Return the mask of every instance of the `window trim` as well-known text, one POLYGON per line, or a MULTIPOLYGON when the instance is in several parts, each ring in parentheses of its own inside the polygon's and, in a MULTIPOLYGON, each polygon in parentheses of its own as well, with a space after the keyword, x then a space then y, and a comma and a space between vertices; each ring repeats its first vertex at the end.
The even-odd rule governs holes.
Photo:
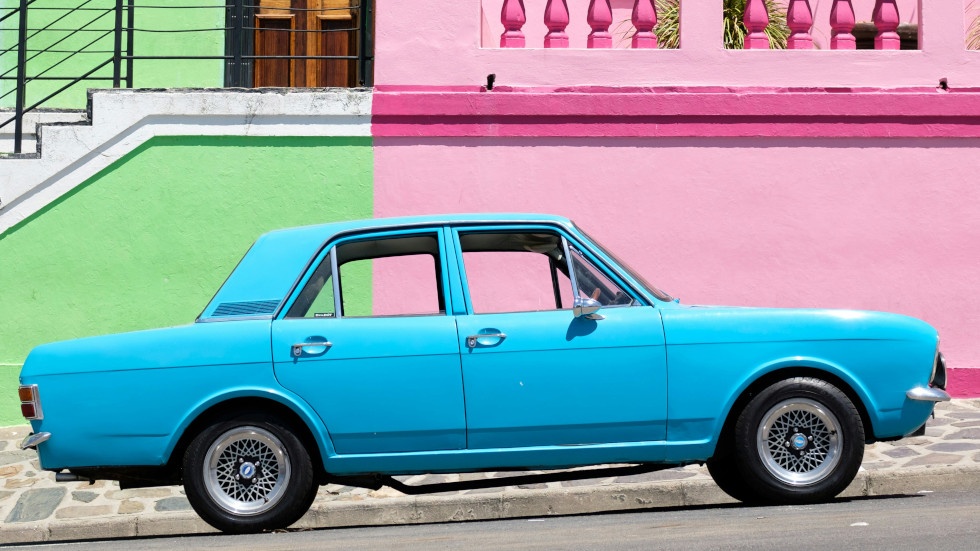
MULTIPOLYGON (((566 258, 570 258, 569 246, 573 246, 602 273, 629 294, 635 301, 633 306, 654 306, 653 302, 631 282, 619 275, 618 271, 611 268, 610 264, 594 253, 588 243, 574 237, 564 226, 545 224, 532 224, 506 223, 504 224, 465 224, 451 226, 452 238, 465 307, 466 315, 485 315, 535 312, 541 310, 487 313, 476 313, 472 304, 460 238, 460 234, 471 233, 524 233, 545 232, 555 234, 561 238, 565 249, 566 258)), ((572 300, 575 296, 576 281, 573 277, 574 270, 570 269, 569 279, 572 285, 572 300)), ((571 310, 570 306, 560 310, 571 310)))
POLYGON ((440 254, 437 263, 437 280, 441 280, 441 290, 443 303, 446 307, 444 311, 438 313, 377 316, 345 316, 354 319, 386 318, 397 317, 428 317, 444 315, 452 315, 449 289, 448 258, 441 224, 412 227, 402 227, 386 229, 373 228, 362 231, 333 235, 308 263, 301 276, 295 283, 273 318, 274 321, 311 318, 287 318, 286 314, 326 256, 330 254, 331 270, 331 283, 334 294, 334 317, 322 319, 343 319, 339 272, 336 250, 339 246, 351 242, 390 239, 422 235, 428 235, 436 239, 437 249, 440 254))

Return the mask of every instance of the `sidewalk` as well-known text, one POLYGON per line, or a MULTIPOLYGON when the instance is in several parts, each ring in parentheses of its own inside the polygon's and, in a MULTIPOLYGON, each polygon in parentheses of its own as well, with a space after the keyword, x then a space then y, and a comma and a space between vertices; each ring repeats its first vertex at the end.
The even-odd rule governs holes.
MULTIPOLYGON (((377 491, 334 485, 322 486, 309 513, 293 527, 300 528, 398 524, 538 516, 723 503, 733 502, 714 485, 704 467, 691 466, 625 477, 609 477, 410 497, 387 487, 377 491)), ((39 471, 35 452, 19 450, 19 444, 29 431, 28 425, 0 428, 0 543, 183 534, 215 532, 191 510, 180 486, 122 490, 113 482, 55 484, 53 473, 39 471)), ((965 399, 939 404, 923 436, 867 447, 861 472, 844 496, 882 495, 954 489, 980 489, 980 399, 965 399)), ((515 476, 528 473, 477 473, 465 475, 423 475, 400 477, 404 483, 417 484, 515 476)))

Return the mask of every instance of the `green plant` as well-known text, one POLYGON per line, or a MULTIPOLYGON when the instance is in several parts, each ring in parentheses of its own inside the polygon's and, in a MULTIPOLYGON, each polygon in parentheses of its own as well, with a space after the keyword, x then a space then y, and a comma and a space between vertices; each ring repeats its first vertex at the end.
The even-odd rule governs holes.
MULTIPOLYGON (((743 49, 745 36, 747 32, 743 22, 746 0, 724 0, 723 14, 724 26, 724 45, 726 49, 743 49)), ((769 23, 764 31, 768 38, 771 49, 785 49, 790 32, 786 22, 786 15, 785 6, 776 0, 764 0, 769 16, 769 23)))
POLYGON ((679 0, 661 0, 656 3, 658 24, 654 27, 654 31, 658 39, 658 47, 661 49, 675 49, 679 48, 680 39, 679 32, 679 0))

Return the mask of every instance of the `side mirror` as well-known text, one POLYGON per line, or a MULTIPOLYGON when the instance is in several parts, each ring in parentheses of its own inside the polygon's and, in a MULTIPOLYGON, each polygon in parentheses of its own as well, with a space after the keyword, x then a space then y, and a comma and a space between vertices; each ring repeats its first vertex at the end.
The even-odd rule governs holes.
POLYGON ((597 300, 590 298, 582 298, 580 297, 575 299, 573 306, 573 313, 575 318, 583 317, 584 316, 590 319, 602 319, 602 317, 595 313, 600 309, 601 305, 597 300))

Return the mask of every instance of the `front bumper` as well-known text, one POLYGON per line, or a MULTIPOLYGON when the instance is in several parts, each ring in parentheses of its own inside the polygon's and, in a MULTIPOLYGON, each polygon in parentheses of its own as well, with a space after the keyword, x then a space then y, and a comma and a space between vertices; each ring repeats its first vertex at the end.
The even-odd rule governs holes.
POLYGON ((929 388, 917 387, 907 391, 906 395, 908 399, 920 401, 938 402, 949 401, 951 398, 949 394, 943 390, 938 388, 929 388))

